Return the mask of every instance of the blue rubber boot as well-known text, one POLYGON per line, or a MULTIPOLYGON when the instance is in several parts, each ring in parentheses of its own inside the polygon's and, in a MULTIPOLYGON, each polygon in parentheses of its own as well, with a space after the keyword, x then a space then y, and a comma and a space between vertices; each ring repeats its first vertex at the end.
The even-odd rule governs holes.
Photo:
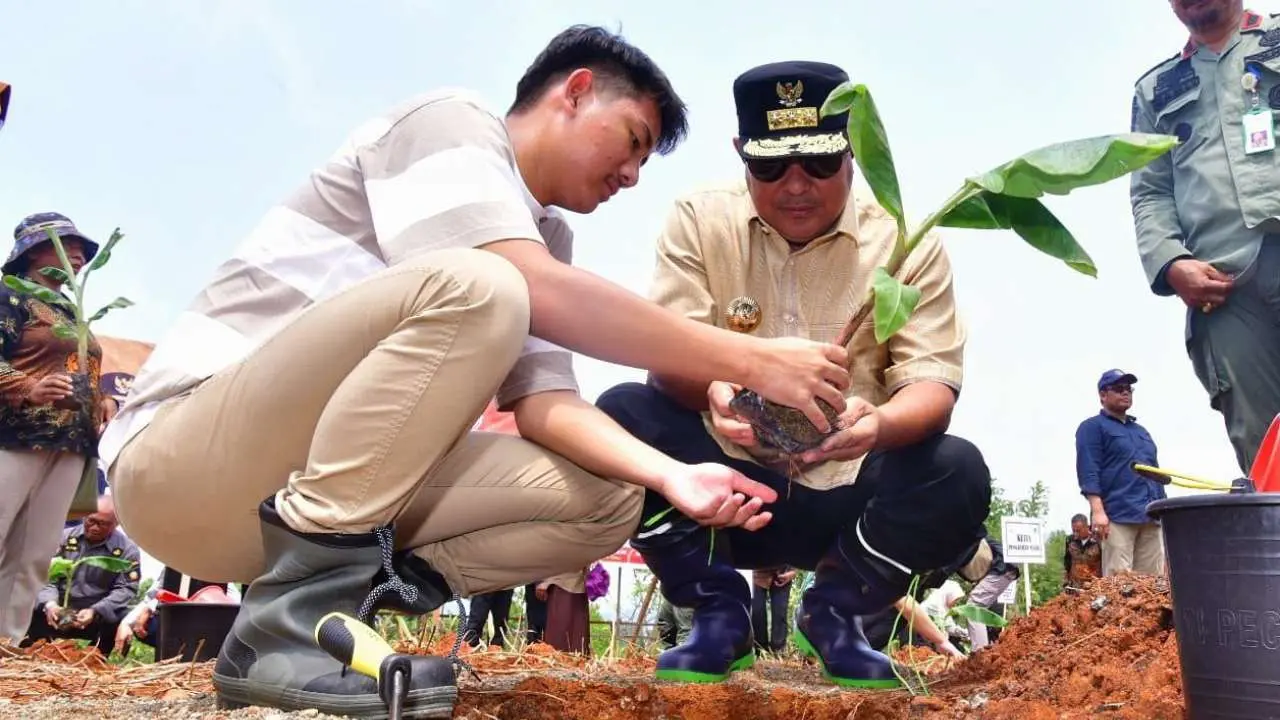
POLYGON ((910 578, 906 573, 870 555, 856 537, 838 540, 817 565, 812 584, 804 594, 797 612, 795 641, 801 652, 818 659, 825 677, 839 686, 868 689, 890 689, 902 687, 889 657, 871 647, 865 636, 859 616, 879 612, 906 594, 910 578))
POLYGON ((652 543, 638 538, 631 543, 660 581, 664 596, 675 606, 693 609, 692 627, 687 642, 661 653, 657 661, 656 678, 665 680, 700 683, 715 683, 727 679, 732 672, 752 667, 755 661, 750 615, 750 592, 748 584, 729 562, 723 548, 716 548, 709 529, 697 528, 678 540, 659 535, 652 543))

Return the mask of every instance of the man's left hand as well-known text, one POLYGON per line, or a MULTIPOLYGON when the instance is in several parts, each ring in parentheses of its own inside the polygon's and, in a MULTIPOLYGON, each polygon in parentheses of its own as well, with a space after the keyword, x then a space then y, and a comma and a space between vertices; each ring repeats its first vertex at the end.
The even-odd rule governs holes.
POLYGON ((82 629, 87 627, 94 621, 96 614, 92 608, 85 608, 77 612, 72 624, 76 627, 82 629))
POLYGON ((840 416, 838 421, 839 431, 826 438, 820 446, 801 454, 800 461, 806 464, 815 464, 832 460, 854 460, 864 456, 876 447, 879 437, 879 411, 874 405, 860 398, 854 397, 846 400, 846 409, 840 416))

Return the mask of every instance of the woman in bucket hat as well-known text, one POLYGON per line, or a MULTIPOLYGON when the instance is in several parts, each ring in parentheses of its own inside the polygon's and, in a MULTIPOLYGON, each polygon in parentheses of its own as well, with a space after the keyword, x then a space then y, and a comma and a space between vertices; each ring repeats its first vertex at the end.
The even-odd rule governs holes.
MULTIPOLYGON (((67 401, 74 401, 71 374, 79 372, 76 340, 55 336, 53 326, 73 321, 71 309, 0 286, 0 643, 7 639, 16 645, 26 634, 36 593, 45 582, 48 565, 59 544, 63 525, 88 457, 96 455, 97 435, 116 404, 96 391, 100 375, 101 347, 91 335, 89 345, 90 400, 97 411, 96 426, 88 426, 67 401)), ((45 267, 62 267, 46 231, 51 229, 60 236, 70 263, 77 272, 94 257, 99 248, 66 217, 56 213, 39 213, 26 218, 14 229, 15 245, 1 269, 5 275, 15 275, 58 292, 62 284, 40 272, 45 267)))

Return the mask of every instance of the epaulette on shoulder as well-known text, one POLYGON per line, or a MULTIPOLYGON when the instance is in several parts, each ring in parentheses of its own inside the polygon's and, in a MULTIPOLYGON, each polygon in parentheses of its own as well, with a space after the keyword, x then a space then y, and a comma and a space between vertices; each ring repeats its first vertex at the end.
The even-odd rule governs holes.
POLYGON ((1181 55, 1181 50, 1171 56, 1160 61, 1142 74, 1135 82, 1135 87, 1139 84, 1147 77, 1156 71, 1166 66, 1170 61, 1180 59, 1181 55))

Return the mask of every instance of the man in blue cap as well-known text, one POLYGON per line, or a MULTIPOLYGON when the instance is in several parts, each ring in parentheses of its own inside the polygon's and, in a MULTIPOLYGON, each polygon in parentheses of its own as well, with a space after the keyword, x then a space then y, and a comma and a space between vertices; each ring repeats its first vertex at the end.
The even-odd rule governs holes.
POLYGON ((1164 555, 1159 524, 1147 516, 1145 509, 1150 502, 1166 497, 1164 485, 1132 469, 1134 464, 1157 466, 1157 448, 1150 434, 1128 412, 1132 406, 1133 386, 1137 381, 1136 375, 1112 368, 1103 373, 1097 384, 1102 411, 1080 423, 1076 433, 1077 476, 1081 491, 1090 503, 1092 527, 1102 542, 1103 575, 1110 575, 1126 570, 1149 574, 1163 574, 1164 555))
MULTIPOLYGON (((858 617, 877 613, 906 595, 912 576, 924 576, 923 587, 937 586, 957 568, 971 583, 984 576, 991 559, 983 525, 990 507, 990 475, 978 448, 946 432, 961 382, 965 333, 956 313, 949 262, 938 236, 930 234, 904 264, 904 281, 922 289, 921 302, 903 330, 881 345, 866 322, 848 343, 850 382, 839 430, 815 450, 789 456, 766 444, 728 405, 738 387, 728 382, 693 383, 668 375, 652 375, 648 385, 624 384, 602 394, 596 404, 632 434, 679 461, 723 463, 776 490, 778 500, 762 508, 770 522, 758 530, 709 530, 685 516, 657 493, 646 493, 641 524, 632 540, 673 605, 694 609, 689 641, 663 652, 656 665, 659 679, 714 683, 753 663, 749 586, 738 570, 787 565, 816 572, 799 605, 794 638, 801 649, 819 659, 826 678, 846 687, 891 688, 900 685, 888 658, 869 645, 858 617)), ((847 136, 847 114, 821 118, 822 101, 849 76, 837 66, 815 62, 781 62, 750 69, 733 83, 740 130, 734 144, 745 169, 745 180, 678 199, 659 242, 651 296, 657 303, 694 320, 765 338, 793 336, 833 342, 867 294, 874 269, 886 262, 895 244, 896 222, 866 190, 853 191, 854 164, 847 136)))

